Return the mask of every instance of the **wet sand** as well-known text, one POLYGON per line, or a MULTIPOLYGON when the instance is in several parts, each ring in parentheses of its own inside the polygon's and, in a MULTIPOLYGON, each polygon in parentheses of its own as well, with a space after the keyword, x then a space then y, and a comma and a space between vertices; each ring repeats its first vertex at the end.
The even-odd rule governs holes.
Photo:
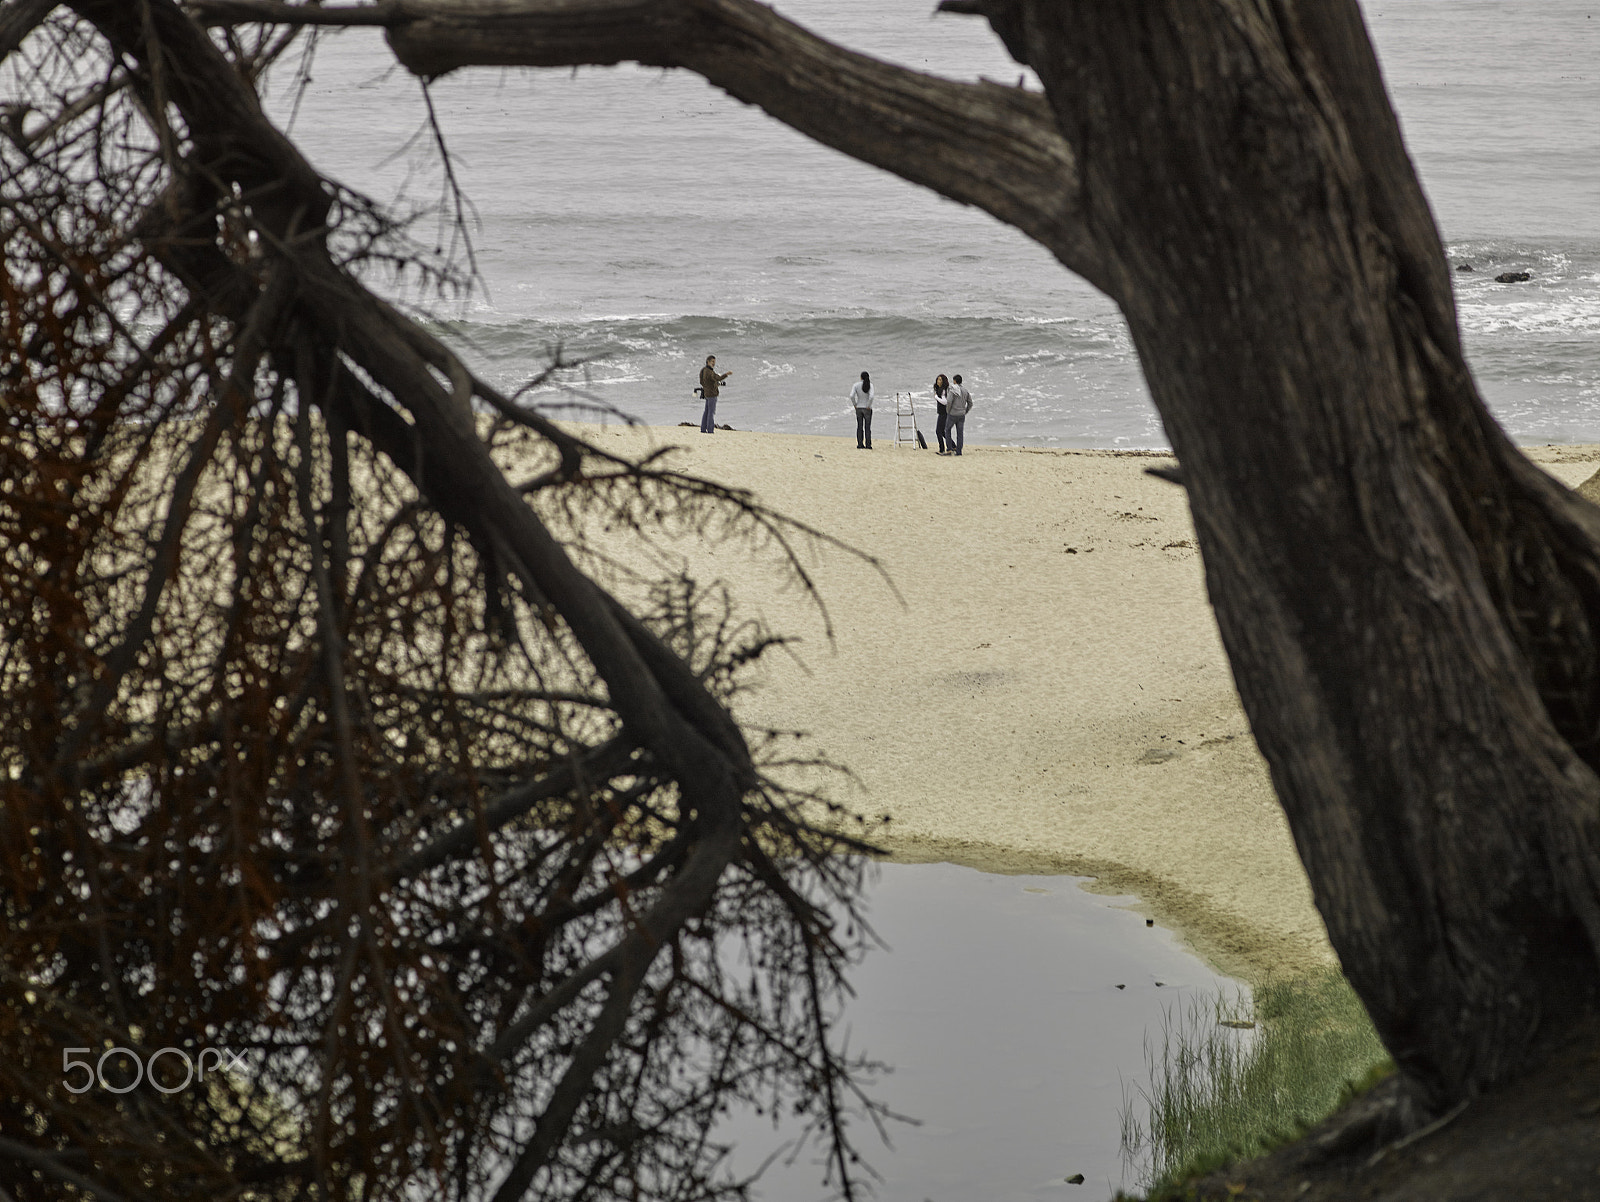
MULTIPOLYGON (((696 577, 726 579, 744 610, 803 640, 793 656, 770 654, 737 709, 746 722, 807 731, 806 748, 850 767, 855 780, 833 782, 831 796, 865 815, 891 818, 873 837, 901 860, 945 860, 986 870, 1090 876, 1103 892, 1135 894, 1143 911, 1177 932, 1219 971, 1253 981, 1312 970, 1334 961, 1304 875, 1238 701, 1208 602, 1184 490, 1144 472, 1173 460, 1153 453, 969 446, 960 460, 893 445, 891 433, 867 453, 845 438, 663 428, 590 430, 608 447, 636 452, 671 444, 680 469, 754 490, 759 499, 878 558, 894 588, 870 564, 827 549, 805 560, 834 623, 831 645, 812 602, 743 549, 681 543, 696 577)), ((1600 468, 1600 446, 1530 448, 1530 456, 1571 486, 1600 468)))

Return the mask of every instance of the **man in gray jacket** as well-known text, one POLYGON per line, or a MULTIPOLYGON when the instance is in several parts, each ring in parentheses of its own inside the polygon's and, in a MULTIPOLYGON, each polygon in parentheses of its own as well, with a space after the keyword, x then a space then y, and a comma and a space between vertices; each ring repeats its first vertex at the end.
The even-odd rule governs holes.
POLYGON ((952 382, 946 397, 947 419, 947 443, 950 449, 948 455, 962 456, 964 444, 964 425, 966 418, 972 407, 971 393, 965 388, 960 373, 952 376, 952 382))

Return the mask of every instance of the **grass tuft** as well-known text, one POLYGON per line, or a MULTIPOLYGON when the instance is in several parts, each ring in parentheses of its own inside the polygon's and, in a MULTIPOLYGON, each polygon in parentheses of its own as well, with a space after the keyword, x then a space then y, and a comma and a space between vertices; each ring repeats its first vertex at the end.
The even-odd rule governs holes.
POLYGON ((1393 1070, 1360 1000, 1340 973, 1331 972, 1315 977, 1260 986, 1250 1000, 1238 994, 1191 999, 1186 1008, 1166 1013, 1159 1056, 1146 1040, 1151 1085, 1125 1098, 1122 1116, 1123 1159, 1151 1202, 1179 1196, 1184 1182, 1240 1159, 1257 1156, 1293 1139, 1393 1070), (1137 1101, 1142 1100, 1148 1117, 1136 1117, 1137 1101))

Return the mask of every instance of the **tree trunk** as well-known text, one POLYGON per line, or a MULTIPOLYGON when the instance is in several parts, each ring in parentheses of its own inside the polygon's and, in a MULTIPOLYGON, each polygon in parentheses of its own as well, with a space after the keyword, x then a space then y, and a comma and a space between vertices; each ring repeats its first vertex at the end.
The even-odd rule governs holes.
MULTIPOLYGON (((810 36, 751 0, 396 0, 384 20, 397 58, 425 76, 473 63, 552 65, 621 60, 687 67, 817 139, 1016 224, 1120 303, 1188 485, 1211 596, 1242 697, 1342 964, 1425 1108, 1439 1108, 1503 1078, 1536 1050, 1540 1035, 1592 1007, 1600 974, 1600 709, 1594 632, 1600 612, 1600 513, 1546 478, 1514 449, 1485 409, 1462 358, 1445 255, 1389 105, 1355 0, 1150 0, 946 0, 945 8, 986 15, 1015 57, 1039 73, 1047 104, 1022 90, 960 84, 874 63, 871 89, 851 86, 864 60, 810 36)), ((196 0, 213 21, 273 5, 196 0)))
POLYGON ((1563 1023, 1593 998, 1599 937, 1595 728, 1596 517, 1530 468, 1487 414, 1462 359, 1444 255, 1400 138, 1354 4, 1123 5, 1019 3, 997 22, 1013 51, 1040 74, 1068 139, 1080 153, 1084 210, 1114 257, 1108 270, 1188 485, 1210 592, 1235 677, 1337 952, 1396 1059, 1434 1107, 1499 1079, 1523 1061, 1543 1027, 1563 1023))

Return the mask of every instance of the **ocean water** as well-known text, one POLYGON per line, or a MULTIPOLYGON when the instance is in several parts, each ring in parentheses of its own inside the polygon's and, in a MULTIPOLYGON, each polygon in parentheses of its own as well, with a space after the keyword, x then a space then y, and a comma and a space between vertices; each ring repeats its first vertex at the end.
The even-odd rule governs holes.
MULTIPOLYGON (((1116 307, 1020 234, 992 219, 819 146, 689 74, 625 66, 575 71, 470 71, 434 82, 431 96, 465 197, 481 287, 463 302, 432 303, 446 334, 495 384, 515 390, 559 353, 586 361, 548 401, 595 401, 656 425, 699 420, 692 385, 707 353, 732 372, 718 417, 742 429, 850 434, 846 395, 861 369, 870 370, 880 394, 926 389, 936 372, 964 374, 978 404, 967 430, 973 441, 1025 445, 1149 447, 1167 443, 1116 307)), ((1464 342, 1486 397, 1511 434, 1522 442, 1600 441, 1600 26, 1589 0, 1368 0, 1364 7, 1394 100, 1453 258, 1477 269, 1456 276, 1464 342), (1532 270, 1530 284, 1494 284, 1504 270, 1532 270)), ((376 30, 322 34, 303 89, 286 69, 274 80, 271 109, 329 175, 402 208, 440 204, 443 178, 418 83, 394 66, 376 30)), ((932 0, 783 0, 778 9, 822 34, 886 59, 957 78, 1014 81, 1022 74, 981 20, 931 15, 932 0)), ((416 235, 459 253, 447 221, 423 216, 416 235)))

